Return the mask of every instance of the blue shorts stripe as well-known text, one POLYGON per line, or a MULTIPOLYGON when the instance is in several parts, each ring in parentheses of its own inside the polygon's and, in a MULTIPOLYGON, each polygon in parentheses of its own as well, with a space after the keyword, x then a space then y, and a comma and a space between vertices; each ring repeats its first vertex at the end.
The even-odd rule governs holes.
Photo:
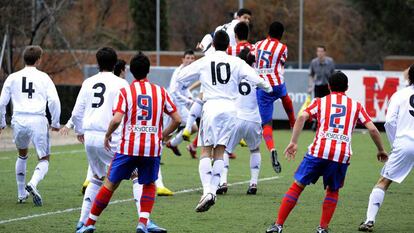
POLYGON ((288 194, 285 194, 285 198, 286 197, 296 202, 297 200, 298 199, 288 194))

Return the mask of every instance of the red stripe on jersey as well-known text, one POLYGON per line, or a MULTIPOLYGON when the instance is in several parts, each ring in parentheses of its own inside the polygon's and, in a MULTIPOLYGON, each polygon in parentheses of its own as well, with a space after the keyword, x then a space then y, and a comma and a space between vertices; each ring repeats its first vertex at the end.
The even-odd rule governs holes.
MULTIPOLYGON (((131 86, 130 85, 132 101, 131 113, 131 117, 130 122, 131 126, 135 126, 137 117, 137 105, 136 103, 137 95, 135 86, 136 82, 133 82, 131 86)), ((132 129, 130 132, 130 135, 128 147, 128 155, 132 155, 134 151, 135 135, 135 133, 132 129)))
MULTIPOLYGON (((315 153, 315 148, 318 141, 320 128, 319 125, 318 125, 316 125, 317 131, 316 130, 316 135, 312 146, 311 149, 311 155, 314 155, 315 153)), ((317 118, 317 124, 318 124, 319 124, 320 120, 321 110, 321 100, 320 98, 316 98, 318 99, 314 102, 315 106, 316 104, 318 109, 317 118)), ((312 105, 307 108, 309 109, 313 108, 312 105)))
MULTIPOLYGON (((331 110, 331 95, 327 95, 329 96, 326 96, 325 115, 325 120, 323 128, 323 132, 325 132, 328 130, 329 124, 329 118, 331 110)), ((324 150, 326 142, 326 138, 322 138, 321 141, 320 147, 318 153, 318 158, 322 158, 324 153, 324 150)))
POLYGON ((277 81, 280 86, 281 82, 280 75, 279 76, 278 66, 281 60, 281 57, 284 52, 286 49, 286 45, 283 45, 278 55, 275 67, 275 73, 277 80, 277 81))
MULTIPOLYGON (((129 110, 128 109, 128 101, 127 97, 126 90, 127 89, 123 88, 122 87, 121 92, 125 97, 125 112, 123 125, 126 125, 128 121, 128 114, 127 114, 129 110)), ((121 154, 125 154, 125 150, 124 149, 125 145, 125 141, 126 127, 123 127, 122 131, 122 135, 120 149, 121 154)))
MULTIPOLYGON (((335 153, 336 149, 337 140, 331 140, 330 150, 329 152, 328 159, 333 161, 335 153)), ((338 94, 336 96, 336 104, 342 105, 342 95, 338 94)), ((334 133, 338 133, 339 132, 339 128, 334 128, 333 131, 334 133)), ((338 108, 337 107, 335 112, 338 113, 342 110, 338 108)), ((335 124, 340 124, 340 122, 333 122, 335 124)), ((336 118, 334 121, 337 119, 340 121, 340 118, 336 118)))
MULTIPOLYGON (((166 93, 165 89, 161 87, 160 90, 161 88, 161 93, 162 99, 161 98, 162 103, 161 106, 162 106, 162 110, 163 112, 167 112, 166 109, 166 105, 165 103, 167 94, 166 93)), ((159 149, 160 147, 159 155, 161 152, 161 142, 163 137, 162 136, 162 132, 163 131, 159 130, 158 135, 160 140, 159 143, 159 149)), ((159 124, 160 129, 163 125, 163 118, 162 116, 159 124)))
MULTIPOLYGON (((144 155, 145 151, 146 143, 146 133, 141 133, 140 136, 139 150, 138 154, 140 155, 144 155)), ((146 82, 142 81, 139 82, 141 89, 141 93, 142 95, 146 95, 147 93, 146 86, 146 82)), ((147 125, 147 121, 146 120, 142 120, 141 122, 140 120, 141 125, 147 125)), ((143 110, 141 110, 142 116, 143 114, 143 110)), ((147 103, 148 105, 149 107, 149 103, 147 103)))
MULTIPOLYGON (((270 53, 271 51, 271 55, 269 57, 269 62, 272 63, 276 48, 278 47, 279 43, 279 41, 275 40, 274 41, 273 48, 272 46, 270 53)), ((275 84, 273 81, 273 80, 270 74, 268 75, 267 76, 270 82, 271 79, 270 85, 271 83, 271 86, 274 86, 275 84)), ((276 61, 275 69, 275 73, 277 73, 277 68, 278 62, 276 61)), ((280 78, 277 76, 276 75, 278 84, 280 84, 280 78)), ((279 55, 278 58, 276 59, 279 59, 279 55)), ((271 63, 270 66, 272 66, 271 63)), ((280 56, 280 53, 279 54, 280 56)))
POLYGON ((118 102, 116 107, 113 111, 113 113, 115 112, 126 113, 121 109, 124 99, 125 98, 126 98, 124 94, 123 96, 122 89, 118 97, 118 102))
MULTIPOLYGON (((351 99, 347 97, 347 110, 345 122, 344 129, 344 135, 348 135, 349 125, 351 116, 352 108, 352 101, 351 99)), ((339 157, 338 162, 342 163, 344 159, 346 150, 347 143, 343 142, 341 144, 341 152, 339 157)))
POLYGON ((226 52, 228 53, 226 54, 233 55, 232 52, 232 46, 230 46, 228 47, 226 52))
POLYGON ((364 124, 371 121, 370 116, 366 113, 365 109, 361 106, 361 112, 363 116, 365 119, 365 121, 360 123, 364 124))
POLYGON ((359 115, 362 108, 361 104, 359 103, 357 103, 357 107, 356 116, 354 119, 353 124, 355 125, 358 119, 359 119, 359 115))
MULTIPOLYGON (((153 106, 152 111, 153 116, 152 121, 152 126, 156 126, 156 122, 158 117, 158 97, 156 87, 150 83, 151 87, 153 101, 152 102, 153 106)), ((155 154, 155 134, 151 134, 150 137, 150 154, 152 158, 155 154)))

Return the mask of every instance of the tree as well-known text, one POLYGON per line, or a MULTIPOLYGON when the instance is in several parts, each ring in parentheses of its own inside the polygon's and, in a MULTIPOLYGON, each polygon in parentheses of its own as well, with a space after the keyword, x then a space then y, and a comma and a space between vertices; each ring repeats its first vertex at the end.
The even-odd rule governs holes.
MULTIPOLYGON (((130 0, 129 3, 130 12, 133 20, 135 24, 134 33, 134 49, 145 50, 156 50, 156 0, 130 0)), ((166 0, 160 0, 160 42, 161 50, 168 50, 168 37, 167 33, 168 25, 167 19, 166 0)))

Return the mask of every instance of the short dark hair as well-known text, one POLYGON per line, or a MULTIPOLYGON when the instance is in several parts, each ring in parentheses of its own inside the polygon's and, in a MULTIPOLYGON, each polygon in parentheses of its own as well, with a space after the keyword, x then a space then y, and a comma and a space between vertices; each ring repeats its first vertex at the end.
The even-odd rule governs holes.
POLYGON ((221 51, 226 51, 229 45, 229 37, 227 33, 223 30, 216 31, 213 39, 213 44, 216 50, 221 51))
POLYGON ((126 61, 121 59, 118 59, 117 62, 114 67, 114 71, 113 71, 116 76, 120 76, 121 72, 124 71, 125 71, 126 65, 126 61))
POLYGON ((239 40, 246 40, 248 39, 249 31, 249 27, 247 23, 243 22, 240 22, 235 26, 234 31, 236 35, 239 40))
POLYGON ((408 73, 408 77, 409 85, 414 85, 414 64, 412 64, 409 69, 408 73))
POLYGON ((130 70, 133 75, 135 79, 140 80, 146 78, 150 68, 150 61, 146 55, 145 55, 140 51, 131 59, 130 64, 130 70))
POLYGON ((96 56, 97 62, 99 67, 99 71, 108 71, 112 72, 117 61, 118 60, 117 55, 114 49, 109 47, 105 47, 101 48, 97 51, 96 56))
POLYGON ((37 60, 39 60, 43 53, 43 51, 41 47, 36 45, 30 45, 32 46, 27 46, 24 50, 23 54, 23 58, 26 65, 33 65, 35 64, 37 60))
POLYGON ((249 10, 245 8, 242 8, 237 11, 237 16, 239 17, 245 14, 247 14, 251 16, 252 14, 253 13, 249 10))
POLYGON ((244 47, 246 48, 243 48, 240 52, 238 56, 239 57, 243 60, 250 66, 252 66, 255 61, 255 56, 253 55, 248 47, 244 47))
POLYGON ((274 21, 269 27, 269 31, 268 33, 270 37, 275 38, 279 40, 282 38, 284 32, 284 28, 283 24, 277 21, 274 21))
POLYGON ((335 71, 330 77, 328 80, 330 89, 333 92, 345 92, 348 88, 348 79, 346 75, 343 72, 339 71, 335 71))
POLYGON ((317 45, 317 48, 322 48, 325 52, 326 50, 326 49, 325 45, 317 45))
POLYGON ((185 57, 187 55, 194 55, 194 51, 190 49, 186 50, 185 51, 183 57, 185 57))

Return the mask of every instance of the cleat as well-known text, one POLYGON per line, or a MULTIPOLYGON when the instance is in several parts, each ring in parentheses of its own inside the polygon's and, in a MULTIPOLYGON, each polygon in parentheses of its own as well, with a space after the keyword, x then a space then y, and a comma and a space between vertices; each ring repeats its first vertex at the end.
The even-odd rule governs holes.
POLYGON ((247 147, 248 146, 245 140, 243 139, 241 139, 239 143, 241 147, 247 147))
POLYGON ((281 165, 278 160, 278 155, 276 150, 272 150, 271 153, 271 158, 272 166, 275 172, 277 173, 281 173, 281 165))
POLYGON ((230 153, 229 155, 229 159, 236 159, 236 157, 237 157, 235 153, 230 153))
POLYGON ((266 231, 266 233, 282 233, 283 229, 283 226, 278 224, 272 224, 266 231))
POLYGON ((165 187, 157 187, 157 195, 160 196, 173 196, 174 194, 171 190, 165 187))
POLYGON ((82 195, 84 195, 87 187, 90 181, 89 180, 85 180, 82 186, 81 191, 82 195))
POLYGON ((316 230, 316 233, 329 233, 328 229, 325 229, 319 226, 318 226, 316 230))
POLYGON ((207 193, 206 195, 202 196, 197 206, 196 207, 196 212, 204 212, 209 210, 209 208, 215 204, 216 197, 215 195, 211 193, 207 193))
POLYGON ((147 231, 150 233, 167 233, 167 230, 165 229, 160 227, 153 222, 154 221, 148 220, 147 227, 147 231))
POLYGON ((182 155, 177 146, 172 146, 170 142, 169 141, 166 145, 167 148, 171 149, 176 156, 180 156, 182 155))
POLYGON ((195 147, 191 144, 189 144, 186 148, 190 154, 193 159, 197 159, 197 154, 196 156, 197 151, 195 147))
POLYGON ((256 195, 257 191, 257 185, 255 184, 251 184, 253 185, 250 185, 247 191, 247 195, 256 195))
POLYGON ((223 183, 222 185, 219 185, 218 190, 217 188, 216 194, 223 195, 221 194, 226 194, 228 190, 228 188, 227 183, 223 183))
POLYGON ((76 232, 80 230, 84 225, 84 223, 79 221, 76 226, 76 232))
POLYGON ((148 233, 147 227, 143 224, 141 223, 139 223, 136 229, 136 233, 148 233))
POLYGON ((188 141, 190 141, 191 133, 191 132, 186 129, 184 129, 182 135, 183 140, 188 141))
POLYGON ((78 231, 77 229, 76 233, 93 233, 96 229, 97 228, 93 225, 88 225, 90 226, 82 226, 78 231))
POLYGON ((20 204, 22 204, 26 202, 26 201, 29 197, 29 192, 26 191, 25 196, 22 196, 18 197, 17 203, 20 204))
POLYGON ((40 194, 36 188, 32 184, 28 183, 25 188, 27 192, 29 192, 33 197, 33 201, 36 207, 37 206, 42 206, 43 202, 42 204, 42 198, 40 194))
POLYGON ((372 232, 374 227, 374 223, 375 222, 371 221, 366 222, 368 223, 362 222, 360 225, 358 229, 358 231, 367 232, 372 232))

